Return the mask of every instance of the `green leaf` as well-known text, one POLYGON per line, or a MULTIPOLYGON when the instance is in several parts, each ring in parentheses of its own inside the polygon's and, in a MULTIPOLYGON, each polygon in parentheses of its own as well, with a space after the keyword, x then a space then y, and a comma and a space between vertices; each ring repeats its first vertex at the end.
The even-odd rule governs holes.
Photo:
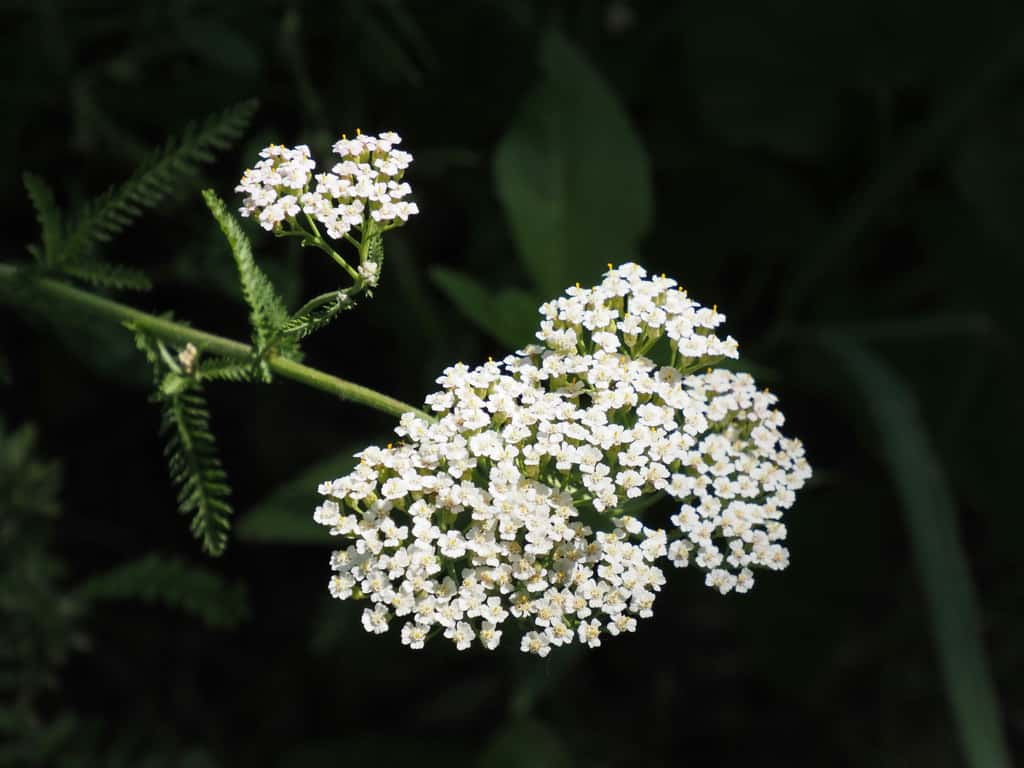
POLYGON ((163 404, 161 431, 167 442, 165 452, 168 458, 172 480, 179 488, 178 502, 180 513, 193 515, 191 529, 195 537, 201 540, 203 550, 212 555, 220 555, 226 546, 232 508, 228 502, 230 487, 218 456, 216 442, 210 430, 208 407, 197 385, 182 392, 158 393, 157 397, 163 404))
POLYGON ((297 313, 285 322, 282 329, 285 334, 294 339, 303 339, 329 325, 344 311, 353 307, 354 303, 343 291, 339 291, 335 299, 327 304, 316 307, 310 311, 297 313))
POLYGON ((83 259, 75 262, 62 265, 62 271, 66 274, 98 287, 104 287, 123 290, 149 291, 153 286, 148 276, 139 270, 120 265, 83 259))
POLYGON ((485 287, 468 275, 442 267, 435 267, 430 270, 430 279, 461 312, 477 326, 511 349, 516 349, 530 342, 537 327, 537 308, 540 302, 526 292, 516 289, 505 289, 495 292, 485 287))
POLYGON ((499 147, 495 161, 497 191, 512 230, 522 262, 539 292, 546 297, 556 295, 575 282, 595 279, 609 262, 620 263, 636 256, 639 242, 651 226, 653 205, 651 171, 647 153, 614 93, 580 51, 557 33, 549 31, 542 42, 540 64, 545 78, 527 99, 499 147))
POLYGON ((151 554, 142 558, 119 565, 85 581, 77 590, 77 597, 93 602, 137 599, 150 603, 160 603, 196 617, 215 628, 229 628, 235 626, 248 616, 247 593, 242 584, 229 584, 217 573, 210 568, 185 562, 177 558, 151 554))
POLYGON ((62 233, 62 216, 51 187, 41 177, 26 172, 23 176, 23 183, 34 208, 41 231, 42 251, 37 254, 37 260, 49 264, 53 262, 61 243, 62 233))
POLYGON ((324 499, 317 492, 318 484, 346 475, 356 464, 355 454, 367 446, 363 443, 354 443, 336 454, 313 465, 272 491, 266 498, 248 511, 238 525, 237 534, 241 539, 267 543, 329 545, 333 540, 327 529, 313 521, 314 508, 324 499))
POLYGON ((879 444, 901 502, 911 541, 912 552, 924 591, 938 657, 967 764, 975 768, 1008 768, 1011 764, 996 693, 982 641, 977 600, 957 525, 956 508, 945 473, 926 430, 913 390, 884 361, 852 339, 837 335, 822 335, 822 343, 835 355, 864 395, 868 411, 878 431, 879 444))
POLYGON ((215 380, 237 382, 247 382, 253 380, 253 366, 247 362, 240 363, 237 359, 220 357, 206 358, 199 363, 197 375, 200 380, 215 380))
POLYGON ((257 353, 264 354, 271 339, 279 340, 276 351, 288 357, 295 357, 299 352, 293 340, 278 334, 289 318, 287 309, 269 279, 255 263, 250 243, 237 220, 228 210, 224 203, 213 190, 208 189, 203 191, 203 198, 220 227, 231 249, 238 271, 244 298, 250 309, 250 317, 257 353))
POLYGON ((156 208, 173 191, 197 174, 200 164, 212 162, 215 150, 226 148, 244 132, 257 106, 251 99, 210 117, 199 126, 188 125, 180 139, 173 138, 149 156, 131 178, 87 204, 70 227, 57 261, 63 263, 74 262, 91 251, 96 244, 110 241, 136 220, 146 208, 156 208))

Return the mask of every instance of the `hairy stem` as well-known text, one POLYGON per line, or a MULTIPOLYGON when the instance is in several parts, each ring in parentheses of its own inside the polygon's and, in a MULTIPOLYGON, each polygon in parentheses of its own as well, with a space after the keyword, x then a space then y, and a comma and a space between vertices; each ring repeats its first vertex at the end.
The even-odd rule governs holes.
MULTIPOLYGON (((190 342, 203 351, 241 360, 250 360, 255 352, 250 345, 196 329, 183 324, 142 311, 116 301, 99 296, 55 279, 25 276, 26 284, 42 296, 76 306, 94 315, 123 323, 130 323, 162 340, 183 345, 190 342)), ((282 376, 334 395, 344 400, 360 404, 397 417, 409 411, 432 421, 432 417, 412 406, 371 389, 277 355, 271 352, 265 359, 271 370, 282 376)), ((19 275, 15 266, 0 264, 0 280, 18 279, 19 275)))

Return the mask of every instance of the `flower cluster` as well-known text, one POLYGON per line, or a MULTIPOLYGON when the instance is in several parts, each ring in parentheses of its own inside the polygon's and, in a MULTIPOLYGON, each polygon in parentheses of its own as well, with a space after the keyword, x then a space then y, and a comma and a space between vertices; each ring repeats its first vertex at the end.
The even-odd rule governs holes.
POLYGON ((245 217, 255 217, 264 229, 274 232, 303 213, 323 225, 328 238, 341 239, 354 229, 365 229, 370 221, 377 232, 399 225, 418 212, 417 204, 405 200, 411 193, 411 187, 401 179, 412 161, 412 154, 394 148, 402 141, 397 133, 385 132, 376 137, 358 133, 354 139, 343 138, 333 145, 333 150, 341 159, 326 173, 313 174, 316 166, 308 146, 301 145, 291 148, 280 145, 271 145, 260 152, 261 159, 254 168, 246 170, 236 190, 246 195, 239 213, 245 217))
POLYGON ((609 271, 596 288, 569 288, 566 295, 541 307, 540 343, 477 367, 452 366, 438 379, 441 389, 425 399, 434 421, 406 413, 396 431, 402 443, 365 449, 354 472, 319 486, 325 499, 313 518, 350 542, 332 555, 330 593, 337 598, 369 598, 362 620, 368 632, 385 632, 393 621, 401 625, 401 641, 415 649, 440 632, 463 650, 475 641, 492 650, 513 618, 522 627, 521 650, 544 656, 555 646, 578 642, 597 647, 603 637, 636 630, 637 620, 651 616, 656 596, 664 582, 663 561, 678 567, 693 564, 705 572, 705 584, 723 593, 749 591, 757 568, 782 569, 788 561, 782 516, 811 472, 800 443, 780 435, 783 419, 773 394, 757 390, 751 376, 709 367, 725 357, 739 357, 735 340, 714 335, 724 316, 695 302, 669 278, 648 278, 643 268, 630 264, 609 271), (646 519, 645 508, 660 496, 673 498, 676 510, 665 526, 646 519))

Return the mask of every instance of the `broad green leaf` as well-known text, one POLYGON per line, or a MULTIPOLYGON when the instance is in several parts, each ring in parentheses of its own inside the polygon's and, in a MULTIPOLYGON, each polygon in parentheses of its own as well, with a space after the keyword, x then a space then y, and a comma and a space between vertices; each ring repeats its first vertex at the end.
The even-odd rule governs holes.
POLYGON ((539 321, 537 311, 540 302, 526 292, 516 289, 490 290, 470 276, 442 267, 435 267, 430 272, 431 279, 456 307, 478 327, 512 350, 531 342, 539 321))
POLYGON ((621 263, 635 257, 640 240, 651 226, 653 203, 650 165, 645 149, 617 98, 598 72, 575 46, 555 32, 549 32, 541 42, 540 61, 543 79, 526 100, 498 148, 495 163, 497 191, 517 245, 521 261, 543 297, 555 296, 577 281, 593 281, 604 269, 607 262, 621 263))
POLYGON ((836 335, 822 335, 822 342, 838 359, 864 395, 867 409, 878 431, 879 444, 901 501, 911 541, 912 552, 924 591, 938 657, 967 764, 975 768, 1007 768, 1011 765, 996 694, 982 640, 977 601, 957 526, 956 509, 944 471, 935 452, 921 416, 914 393, 901 377, 868 349, 849 338, 836 335))
POLYGON ((264 500, 249 510, 237 527, 237 535, 244 540, 260 542, 291 544, 330 545, 333 540, 327 528, 314 522, 313 515, 315 508, 322 498, 317 492, 318 485, 324 481, 336 479, 349 472, 356 465, 354 454, 370 443, 358 443, 350 446, 308 468, 270 493, 264 500))

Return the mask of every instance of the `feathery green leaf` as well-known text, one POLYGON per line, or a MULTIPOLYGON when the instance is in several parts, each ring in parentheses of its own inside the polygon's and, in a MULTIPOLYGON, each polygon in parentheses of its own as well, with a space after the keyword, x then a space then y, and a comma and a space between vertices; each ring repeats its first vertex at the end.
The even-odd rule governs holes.
POLYGON ((108 242, 134 222, 146 208, 154 208, 184 181, 194 176, 201 164, 211 162, 214 157, 213 150, 225 148, 243 134, 256 108, 256 101, 248 100, 210 117, 200 125, 189 124, 180 139, 172 138, 161 148, 152 153, 129 179, 87 204, 69 228, 66 239, 55 260, 62 263, 74 262, 90 252, 96 243, 108 242))
POLYGON ((219 574, 209 568, 153 553, 142 558, 124 563, 89 579, 77 589, 77 596, 91 602, 133 599, 164 604, 198 618, 213 628, 231 628, 246 618, 248 612, 246 592, 242 584, 228 584, 219 574))
POLYGON ((221 357, 215 357, 201 361, 198 367, 197 376, 200 380, 243 382, 251 381, 253 377, 253 366, 247 362, 240 362, 236 359, 221 357))
POLYGON ((161 341, 129 324, 134 336, 136 344, 153 366, 156 391, 152 399, 162 405, 160 433, 166 440, 165 446, 172 482, 179 488, 178 505, 181 515, 192 515, 191 529, 195 537, 201 540, 203 550, 212 555, 220 555, 226 546, 232 508, 228 502, 230 487, 218 456, 216 442, 210 428, 210 416, 198 376, 184 375, 178 362, 161 341))
POLYGON ((126 290, 148 291, 152 289, 152 284, 148 276, 143 272, 130 267, 87 259, 61 265, 62 271, 67 274, 95 286, 126 290))
POLYGON ((353 303, 343 292, 339 292, 337 298, 330 303, 301 314, 297 314, 286 321, 282 327, 282 332, 295 339, 302 339, 327 326, 345 310, 352 307, 353 303))
POLYGON ((190 381, 190 386, 181 392, 163 393, 158 396, 163 406, 161 432, 166 439, 165 453, 168 459, 172 481, 179 487, 178 502, 181 514, 193 514, 191 529, 195 537, 201 540, 203 550, 212 555, 220 555, 226 546, 232 508, 228 502, 230 487, 218 456, 215 439, 210 430, 208 408, 197 383, 190 381))
POLYGON ((51 187, 39 176, 26 172, 23 176, 23 183, 32 204, 36 212, 36 216, 41 228, 42 248, 35 247, 30 249, 38 262, 49 264, 53 262, 60 247, 62 234, 62 216, 51 187))
MULTIPOLYGON (((299 353, 294 341, 278 334, 288 319, 287 309, 266 274, 256 265, 248 239, 238 222, 214 191, 208 189, 203 192, 204 200, 220 227, 231 249, 239 274, 244 298, 249 307, 255 347, 260 356, 265 354, 269 342, 273 339, 279 341, 274 351, 287 357, 294 357, 299 353)), ((269 378, 269 372, 264 370, 264 378, 269 378)))

